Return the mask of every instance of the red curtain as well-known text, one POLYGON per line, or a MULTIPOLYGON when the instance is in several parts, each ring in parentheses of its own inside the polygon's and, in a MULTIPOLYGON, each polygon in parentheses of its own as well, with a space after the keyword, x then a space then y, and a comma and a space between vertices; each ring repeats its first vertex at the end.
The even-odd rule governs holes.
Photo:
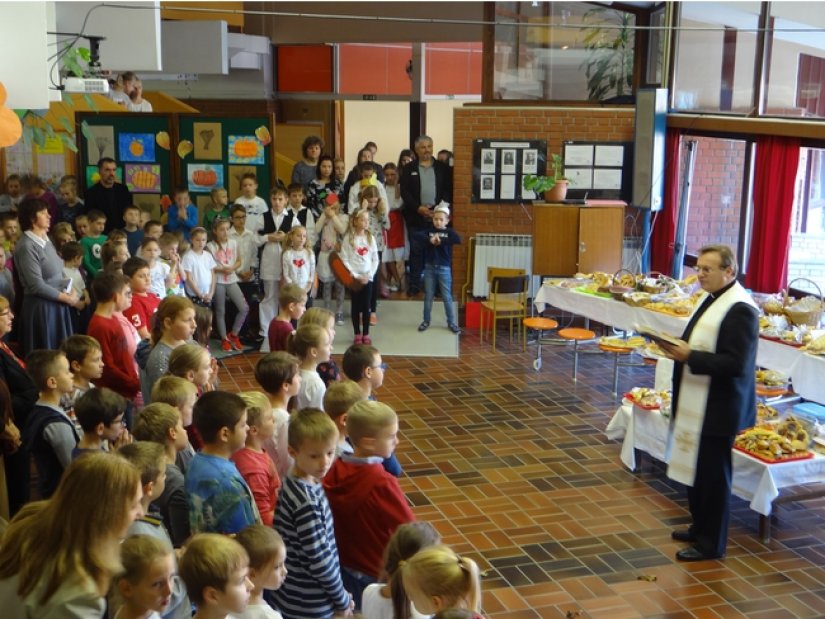
POLYGON ((787 284, 787 265, 790 242, 791 217, 800 151, 800 140, 795 138, 765 136, 757 139, 753 194, 753 225, 748 265, 745 281, 748 287, 757 292, 776 292, 787 284))
POLYGON ((678 201, 681 131, 677 129, 668 129, 666 135, 665 154, 664 201, 662 210, 655 214, 650 244, 651 270, 667 274, 671 273, 671 266, 676 228, 678 201))

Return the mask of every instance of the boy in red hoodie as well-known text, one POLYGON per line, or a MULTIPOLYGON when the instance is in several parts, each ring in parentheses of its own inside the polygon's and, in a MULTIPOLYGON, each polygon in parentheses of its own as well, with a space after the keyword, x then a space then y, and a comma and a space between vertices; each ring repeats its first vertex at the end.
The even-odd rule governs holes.
POLYGON ((346 429, 353 447, 353 454, 343 453, 323 479, 323 484, 332 513, 340 559, 342 580, 346 589, 352 594, 356 609, 360 609, 362 593, 366 586, 377 581, 383 564, 382 557, 385 546, 398 526, 416 520, 396 478, 384 469, 381 462, 393 453, 398 443, 398 421, 396 413, 388 405, 375 401, 360 401, 347 412, 346 429))

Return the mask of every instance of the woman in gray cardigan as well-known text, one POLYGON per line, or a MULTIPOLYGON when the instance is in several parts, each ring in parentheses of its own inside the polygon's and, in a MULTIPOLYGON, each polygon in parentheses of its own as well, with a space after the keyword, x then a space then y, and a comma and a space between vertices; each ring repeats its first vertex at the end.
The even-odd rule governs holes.
POLYGON ((63 276, 63 263, 49 237, 50 217, 47 203, 39 199, 33 198, 22 201, 18 208, 18 216, 23 234, 14 249, 14 267, 24 292, 19 321, 21 325, 20 342, 24 355, 35 349, 56 349, 66 337, 72 335, 73 331, 70 308, 78 302, 78 298, 67 285, 71 281, 63 276))

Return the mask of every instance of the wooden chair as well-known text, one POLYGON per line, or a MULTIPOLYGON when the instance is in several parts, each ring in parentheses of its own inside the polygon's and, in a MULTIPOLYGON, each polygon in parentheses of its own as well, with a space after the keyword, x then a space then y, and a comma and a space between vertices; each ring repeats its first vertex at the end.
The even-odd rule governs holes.
POLYGON ((481 314, 480 339, 483 343, 484 331, 489 328, 492 322, 492 346, 494 352, 496 345, 497 323, 499 319, 507 319, 510 323, 510 337, 512 341, 513 329, 513 322, 517 321, 518 336, 522 339, 523 350, 526 350, 526 340, 523 320, 527 317, 528 303, 527 297, 529 284, 529 277, 525 274, 515 276, 503 277, 495 277, 491 283, 491 289, 489 298, 481 303, 481 314), (485 324, 485 316, 489 318, 485 324))

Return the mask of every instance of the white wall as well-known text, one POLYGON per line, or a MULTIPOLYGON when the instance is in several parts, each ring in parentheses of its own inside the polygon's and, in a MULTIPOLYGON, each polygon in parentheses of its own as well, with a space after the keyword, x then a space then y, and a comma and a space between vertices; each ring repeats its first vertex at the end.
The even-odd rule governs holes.
POLYGON ((45 33, 54 29, 53 7, 47 2, 0 2, 0 37, 3 52, 0 56, 0 79, 6 88, 8 96, 5 106, 10 108, 43 109, 49 106, 50 96, 48 70, 50 63, 47 58, 56 48, 47 46, 49 36, 45 33))
POLYGON ((344 159, 349 169, 356 164, 358 152, 367 141, 373 141, 379 146, 375 161, 383 165, 390 161, 397 162, 400 150, 408 148, 409 120, 409 103, 392 101, 344 101, 344 159))

